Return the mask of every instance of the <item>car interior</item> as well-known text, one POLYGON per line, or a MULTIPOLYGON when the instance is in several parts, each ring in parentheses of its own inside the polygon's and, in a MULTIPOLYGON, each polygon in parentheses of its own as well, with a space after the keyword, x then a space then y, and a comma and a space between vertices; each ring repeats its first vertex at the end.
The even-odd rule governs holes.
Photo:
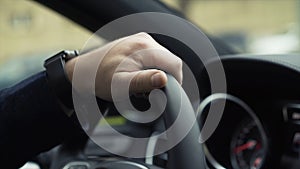
MULTIPOLYGON (((267 169, 271 168, 292 169, 300 169, 300 57, 298 53, 266 54, 254 54, 241 51, 225 41, 225 36, 220 37, 207 33, 203 30, 218 54, 220 59, 213 58, 204 63, 198 58, 196 53, 188 46, 179 40, 165 35, 149 33, 155 40, 182 59, 191 70, 198 86, 200 100, 191 100, 187 95, 183 94, 183 110, 186 118, 195 117, 194 113, 198 113, 195 123, 181 142, 166 152, 156 154, 160 147, 167 145, 171 137, 168 133, 166 137, 155 137, 166 130, 176 119, 179 102, 177 93, 186 93, 180 89, 176 88, 175 81, 170 75, 167 85, 164 90, 168 99, 166 109, 163 115, 155 121, 148 123, 138 123, 125 119, 116 108, 113 103, 100 101, 100 109, 106 112, 105 120, 117 131, 127 136, 138 138, 151 137, 145 146, 145 156, 141 158, 126 157, 114 154, 99 146, 84 133, 80 133, 75 137, 50 150, 39 155, 24 165, 23 169, 27 169, 33 166, 42 169, 173 169, 202 169, 206 168, 225 169, 267 169), (210 107, 224 103, 224 109, 220 120, 211 136, 201 144, 198 139, 209 118, 213 118, 218 112, 211 114, 210 107), (213 70, 218 68, 220 60, 226 76, 226 93, 212 91, 212 83, 208 69, 213 70)), ((75 0, 36 0, 34 3, 49 9, 73 22, 88 31, 95 32, 103 26, 114 20, 131 14, 147 12, 153 12, 169 14, 189 20, 184 13, 164 1, 156 0, 125 0, 103 1, 91 0, 87 1, 75 0)), ((101 120, 97 127, 104 129, 96 135, 103 144, 123 154, 136 148, 136 143, 125 139, 105 130, 107 126, 101 120)), ((139 110, 145 111, 150 106, 147 98, 132 97, 131 100, 139 110)), ((115 40, 114 36, 104 34, 99 35, 106 41, 115 40)), ((122 34, 122 28, 114 30, 116 34, 122 34)), ((197 24, 198 29, 202 30, 201 24, 197 24)), ((6 84, 1 82, 0 86, 6 84)), ((33 72, 37 70, 29 70, 33 72)))

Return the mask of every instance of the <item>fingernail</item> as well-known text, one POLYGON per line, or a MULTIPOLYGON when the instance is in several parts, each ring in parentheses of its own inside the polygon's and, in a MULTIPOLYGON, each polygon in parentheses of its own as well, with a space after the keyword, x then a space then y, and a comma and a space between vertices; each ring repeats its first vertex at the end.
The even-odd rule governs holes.
POLYGON ((162 85, 162 79, 160 73, 154 73, 156 74, 152 75, 151 80, 152 86, 156 88, 161 87, 162 87, 163 83, 162 85))

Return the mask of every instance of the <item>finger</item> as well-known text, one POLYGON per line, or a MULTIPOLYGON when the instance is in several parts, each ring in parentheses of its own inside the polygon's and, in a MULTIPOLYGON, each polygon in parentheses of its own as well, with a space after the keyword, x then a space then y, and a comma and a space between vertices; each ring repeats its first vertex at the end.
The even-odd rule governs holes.
POLYGON ((149 92, 154 89, 161 88, 165 86, 167 82, 167 77, 165 73, 163 71, 155 69, 149 69, 147 70, 143 70, 136 74, 132 80, 130 84, 130 92, 133 93, 140 93, 149 92))
POLYGON ((182 60, 178 57, 166 49, 164 48, 151 48, 149 49, 141 50, 135 53, 133 57, 134 60, 136 60, 141 63, 141 64, 144 70, 145 69, 153 68, 162 70, 174 76, 181 85, 182 83, 182 60))

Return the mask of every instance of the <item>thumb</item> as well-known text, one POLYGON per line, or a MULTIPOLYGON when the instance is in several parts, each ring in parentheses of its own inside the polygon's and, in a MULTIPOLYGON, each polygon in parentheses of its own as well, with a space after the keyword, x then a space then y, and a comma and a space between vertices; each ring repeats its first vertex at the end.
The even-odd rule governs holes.
POLYGON ((133 93, 138 93, 149 92, 154 89, 161 88, 165 86, 167 82, 167 77, 165 73, 163 71, 155 69, 149 69, 147 70, 143 70, 138 73, 132 80, 130 84, 130 92, 133 93))

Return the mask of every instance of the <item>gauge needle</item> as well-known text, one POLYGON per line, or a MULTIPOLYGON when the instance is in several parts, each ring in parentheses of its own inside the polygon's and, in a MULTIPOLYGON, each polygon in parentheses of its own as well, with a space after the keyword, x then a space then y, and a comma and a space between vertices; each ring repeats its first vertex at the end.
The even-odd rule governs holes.
POLYGON ((234 151, 236 154, 242 152, 240 151, 244 151, 244 150, 253 148, 257 143, 255 140, 251 140, 246 143, 235 148, 234 151))

